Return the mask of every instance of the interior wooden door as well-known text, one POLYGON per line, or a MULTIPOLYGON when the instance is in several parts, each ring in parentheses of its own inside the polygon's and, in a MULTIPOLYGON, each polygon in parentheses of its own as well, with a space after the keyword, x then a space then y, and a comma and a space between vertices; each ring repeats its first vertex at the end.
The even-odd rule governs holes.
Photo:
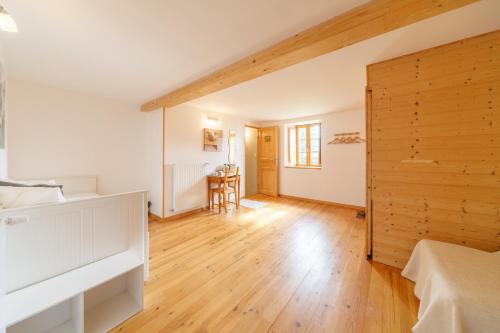
POLYGON ((279 182, 278 177, 279 176, 278 169, 279 165, 278 161, 279 149, 279 132, 278 127, 259 128, 258 145, 258 171, 259 175, 258 188, 258 192, 265 195, 278 196, 278 186, 279 182))

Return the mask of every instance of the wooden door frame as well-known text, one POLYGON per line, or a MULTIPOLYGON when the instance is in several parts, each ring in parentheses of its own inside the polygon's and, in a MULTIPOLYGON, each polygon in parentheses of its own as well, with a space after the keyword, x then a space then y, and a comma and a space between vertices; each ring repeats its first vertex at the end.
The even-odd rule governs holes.
MULTIPOLYGON (((372 141, 371 136, 372 126, 372 114, 371 110, 372 100, 372 90, 366 85, 365 91, 365 95, 366 139, 366 213, 366 253, 368 259, 371 259, 373 255, 373 238, 372 215, 372 177, 371 173, 372 163, 371 156, 372 158, 372 141)), ((367 81, 369 85, 369 75, 367 75, 367 81)))
POLYGON ((166 177, 165 171, 166 165, 165 161, 166 155, 165 151, 166 147, 166 134, 165 113, 165 107, 163 107, 162 112, 162 166, 162 218, 163 219, 166 217, 165 214, 165 207, 166 187, 165 185, 166 177))

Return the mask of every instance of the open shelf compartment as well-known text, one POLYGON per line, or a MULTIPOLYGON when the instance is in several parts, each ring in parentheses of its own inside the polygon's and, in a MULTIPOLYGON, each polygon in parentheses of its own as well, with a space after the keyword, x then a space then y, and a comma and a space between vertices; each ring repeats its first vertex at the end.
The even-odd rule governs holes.
POLYGON ((83 295, 80 294, 72 298, 62 302, 7 328, 6 333, 37 333, 41 332, 54 333, 83 333, 83 295))
POLYGON ((25 333, 96 332, 103 333, 114 327, 142 309, 143 299, 144 266, 139 258, 130 250, 99 261, 0 297, 0 333, 25 333))
POLYGON ((115 327, 138 312, 143 308, 143 291, 144 269, 142 265, 130 271, 87 291, 84 294, 84 333, 99 333, 106 332, 115 327))

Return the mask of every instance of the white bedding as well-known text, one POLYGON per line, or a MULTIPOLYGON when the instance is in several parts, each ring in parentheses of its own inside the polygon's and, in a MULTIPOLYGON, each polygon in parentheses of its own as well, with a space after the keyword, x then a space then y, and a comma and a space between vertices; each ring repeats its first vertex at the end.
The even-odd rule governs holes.
POLYGON ((30 206, 44 204, 63 202, 66 201, 62 194, 60 188, 30 187, 22 187, 0 186, 0 209, 4 209, 30 206))
POLYGON ((480 333, 500 332, 500 252, 491 253, 457 245, 427 240, 421 240, 416 246, 408 263, 402 273, 403 276, 415 282, 415 294, 420 300, 420 305, 417 324, 411 329, 415 333, 465 333, 469 332, 480 333))
POLYGON ((59 177, 54 179, 32 180, 17 180, 1 179, 1 181, 6 182, 29 185, 38 185, 42 184, 53 185, 62 185, 63 191, 58 188, 30 187, 14 187, 3 183, 0 187, 0 209, 36 206, 37 205, 54 203, 100 197, 96 192, 97 188, 97 180, 96 176, 76 176, 74 177, 59 177))

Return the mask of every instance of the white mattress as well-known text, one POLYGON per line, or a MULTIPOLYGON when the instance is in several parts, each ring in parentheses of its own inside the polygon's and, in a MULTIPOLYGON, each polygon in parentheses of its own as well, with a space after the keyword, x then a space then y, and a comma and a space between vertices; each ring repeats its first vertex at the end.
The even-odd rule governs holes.
POLYGON ((500 252, 491 253, 457 245, 428 240, 421 240, 416 246, 408 263, 401 274, 416 283, 415 294, 420 300, 420 306, 418 316, 418 321, 411 331, 415 333, 465 333, 469 332, 480 333, 500 332, 500 290, 498 286, 500 282, 500 252))

